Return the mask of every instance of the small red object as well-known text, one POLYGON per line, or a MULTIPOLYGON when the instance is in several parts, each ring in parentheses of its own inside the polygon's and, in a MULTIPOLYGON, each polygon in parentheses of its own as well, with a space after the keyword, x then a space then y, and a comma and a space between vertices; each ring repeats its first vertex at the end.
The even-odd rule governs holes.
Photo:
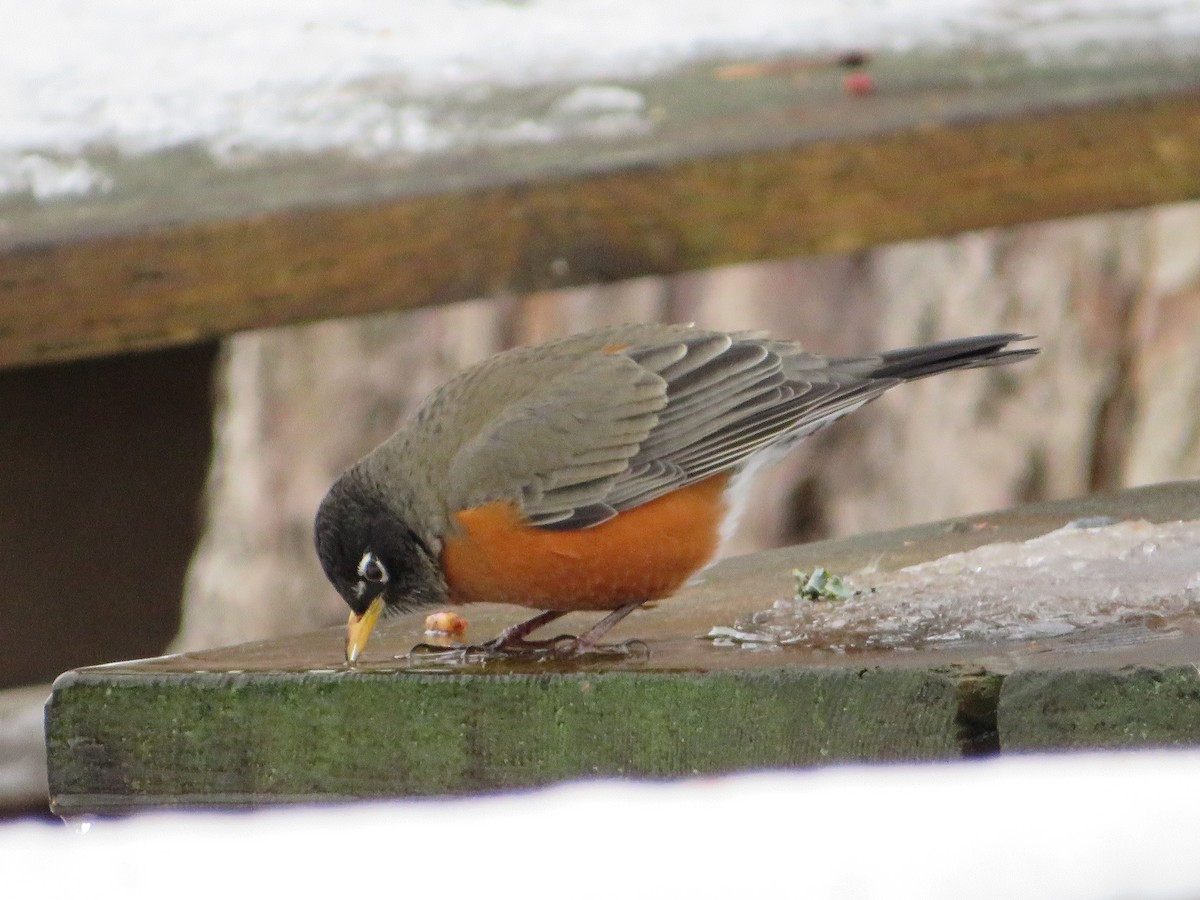
POLYGON ((853 96, 865 96, 875 93, 875 84, 871 75, 864 71, 854 71, 847 74, 843 80, 843 92, 853 96))

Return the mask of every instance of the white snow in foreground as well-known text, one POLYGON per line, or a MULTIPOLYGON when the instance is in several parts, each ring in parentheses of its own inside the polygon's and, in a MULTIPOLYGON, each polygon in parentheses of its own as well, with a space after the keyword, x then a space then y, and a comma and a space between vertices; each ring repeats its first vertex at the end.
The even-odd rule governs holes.
POLYGON ((1163 898, 1200 897, 1200 751, 1014 757, 975 763, 856 767, 690 780, 676 783, 594 782, 483 799, 393 802, 235 814, 157 814, 95 823, 89 828, 23 824, 0 827, 0 863, 7 895, 105 898, 324 897, 640 898, 777 897, 933 900, 1163 898))
MULTIPOLYGON (((983 44, 1043 55, 1064 47, 1142 40, 1180 41, 1200 35, 1200 4, 1183 0, 745 0, 428 0, 417 3, 379 3, 374 0, 229 0, 167 4, 146 0, 47 0, 7 4, 0 36, 0 194, 25 192, 39 198, 107 190, 110 177, 78 158, 89 148, 111 148, 130 156, 186 145, 204 147, 217 161, 236 161, 262 152, 309 153, 335 149, 368 158, 436 152, 461 143, 522 143, 578 133, 578 122, 556 120, 553 107, 545 118, 490 119, 463 113, 461 104, 480 104, 494 88, 562 83, 565 104, 579 82, 598 81, 600 91, 693 59, 860 48, 902 50, 921 45, 983 44), (444 107, 449 96, 460 106, 453 116, 444 107)), ((612 136, 649 127, 640 104, 605 111, 592 133, 612 136)))

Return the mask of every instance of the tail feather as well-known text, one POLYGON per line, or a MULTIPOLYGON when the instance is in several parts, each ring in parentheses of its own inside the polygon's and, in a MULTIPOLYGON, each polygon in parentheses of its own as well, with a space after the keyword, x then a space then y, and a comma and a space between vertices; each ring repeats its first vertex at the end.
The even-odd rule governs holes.
POLYGON ((884 352, 878 358, 880 363, 870 371, 870 377, 909 380, 919 379, 946 371, 1006 364, 1035 355, 1040 351, 1036 348, 1006 349, 1010 343, 1031 340, 1031 336, 1014 333, 1007 333, 955 339, 921 346, 884 352))

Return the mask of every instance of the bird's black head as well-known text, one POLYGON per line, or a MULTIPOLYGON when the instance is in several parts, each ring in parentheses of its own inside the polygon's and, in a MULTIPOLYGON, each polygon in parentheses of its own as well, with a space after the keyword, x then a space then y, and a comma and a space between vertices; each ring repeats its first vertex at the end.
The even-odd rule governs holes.
POLYGON ((404 612, 419 607, 440 605, 446 601, 447 588, 437 557, 417 536, 399 516, 374 495, 357 470, 352 469, 340 477, 326 495, 317 512, 314 528, 316 551, 327 577, 356 614, 362 616, 375 598, 382 595, 388 612, 404 612))

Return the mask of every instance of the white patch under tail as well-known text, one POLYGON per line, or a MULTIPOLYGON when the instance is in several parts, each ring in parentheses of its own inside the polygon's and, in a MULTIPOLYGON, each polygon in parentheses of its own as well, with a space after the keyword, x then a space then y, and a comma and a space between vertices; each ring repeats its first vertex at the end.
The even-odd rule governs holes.
POLYGON ((720 528, 720 542, 717 554, 707 565, 696 573, 688 583, 698 580, 712 564, 721 558, 721 550, 735 533, 748 503, 751 485, 759 471, 777 462, 785 456, 802 440, 858 409, 868 401, 864 401, 847 408, 825 419, 811 423, 800 429, 785 434, 778 440, 750 456, 744 464, 735 471, 726 488, 723 498, 727 511, 720 528))

